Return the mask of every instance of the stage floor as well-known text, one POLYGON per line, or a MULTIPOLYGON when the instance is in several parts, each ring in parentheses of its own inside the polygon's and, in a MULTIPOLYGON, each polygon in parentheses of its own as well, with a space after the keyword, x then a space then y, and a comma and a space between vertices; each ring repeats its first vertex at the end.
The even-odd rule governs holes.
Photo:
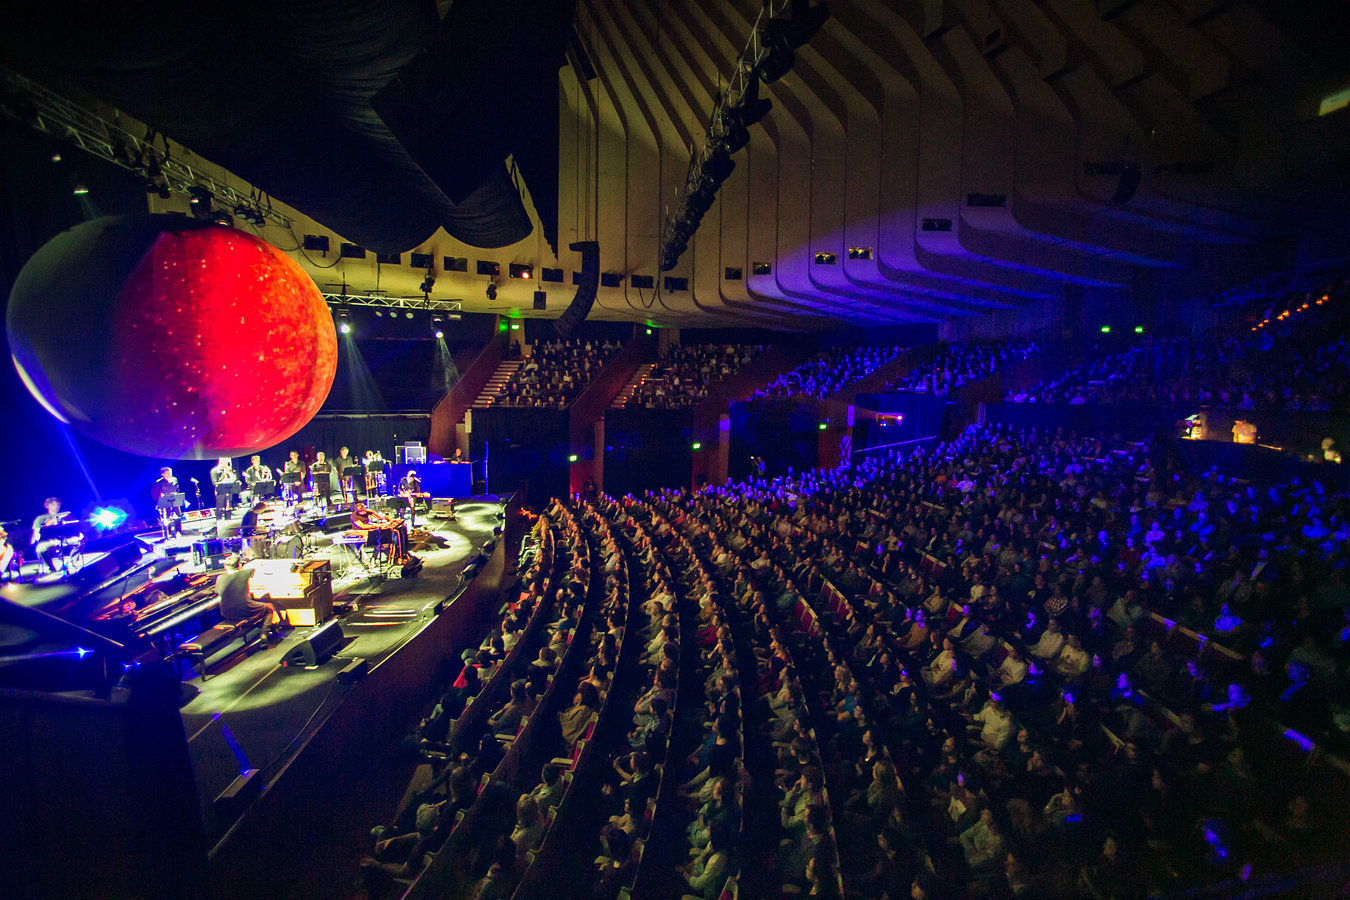
POLYGON ((456 520, 431 519, 418 523, 430 531, 430 540, 413 543, 413 551, 425 564, 415 577, 382 580, 353 565, 341 577, 342 551, 327 538, 317 540, 312 558, 334 561, 334 603, 344 611, 338 617, 345 640, 332 659, 312 670, 280 666, 281 660, 310 633, 308 628, 292 629, 273 645, 258 644, 247 656, 237 653, 211 666, 205 683, 195 674, 184 682, 186 702, 181 711, 196 775, 209 844, 220 840, 233 822, 233 815, 213 802, 246 768, 260 769, 254 777, 266 785, 300 747, 307 728, 321 723, 329 710, 341 700, 344 688, 336 674, 354 660, 366 660, 372 669, 432 619, 435 605, 459 593, 462 570, 502 522, 496 517, 503 505, 491 498, 472 498, 456 502, 456 520))

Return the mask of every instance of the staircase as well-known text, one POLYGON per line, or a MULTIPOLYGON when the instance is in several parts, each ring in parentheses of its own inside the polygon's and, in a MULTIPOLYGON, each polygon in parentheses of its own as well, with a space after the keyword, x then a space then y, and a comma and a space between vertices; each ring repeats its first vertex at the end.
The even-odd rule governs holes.
POLYGON ((655 363, 647 363, 638 367, 624 386, 614 398, 610 405, 610 409, 619 409, 624 407, 628 400, 650 375, 655 367, 655 363))
POLYGON ((519 368, 524 363, 526 359, 515 359, 511 360, 505 360, 500 363, 482 390, 472 404, 471 408, 486 408, 492 406, 498 394, 519 368))

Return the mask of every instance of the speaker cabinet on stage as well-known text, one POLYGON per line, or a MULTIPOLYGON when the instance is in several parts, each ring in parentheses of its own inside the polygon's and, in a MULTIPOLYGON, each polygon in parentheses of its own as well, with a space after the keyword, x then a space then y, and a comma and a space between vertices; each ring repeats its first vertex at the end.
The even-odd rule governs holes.
POLYGON ((194 568, 203 568, 207 570, 213 570, 221 567, 225 554, 224 543, 218 539, 209 539, 209 540, 193 542, 191 546, 191 563, 194 568))
POLYGON ((313 668, 327 661, 342 645, 344 637, 338 622, 333 620, 313 630, 297 645, 284 656, 281 663, 282 667, 298 667, 313 668))

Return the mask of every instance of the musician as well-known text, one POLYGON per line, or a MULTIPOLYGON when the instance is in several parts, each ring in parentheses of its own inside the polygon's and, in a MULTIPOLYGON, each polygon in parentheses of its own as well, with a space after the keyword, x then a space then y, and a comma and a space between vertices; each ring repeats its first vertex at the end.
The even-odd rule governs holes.
POLYGON ((267 505, 265 501, 257 500, 249 510, 242 516, 239 532, 240 536, 247 538, 252 538, 259 534, 259 516, 267 511, 267 505))
POLYGON ((462 449, 457 447, 449 462, 460 463, 468 461, 464 455, 462 449))
POLYGON ((48 572, 54 572, 57 568, 55 560, 60 556, 63 542, 58 538, 49 538, 43 541, 41 533, 43 529, 61 524, 70 514, 61 512, 62 501, 56 497, 48 497, 43 504, 46 511, 33 519, 31 541, 35 554, 48 572))
POLYGON ((160 502, 163 497, 182 492, 171 467, 161 467, 158 479, 151 484, 150 493, 152 501, 156 507, 166 538, 175 535, 182 535, 182 506, 161 506, 160 502))
POLYGON ((367 451, 367 459, 366 464, 368 473, 372 473, 373 477, 367 479, 373 482, 372 490, 374 494, 380 494, 385 492, 387 485, 387 464, 379 450, 367 451))
POLYGON ((391 540, 391 561, 397 563, 407 560, 406 533, 402 521, 372 511, 360 500, 353 505, 351 512, 351 522, 353 529, 369 532, 388 532, 391 540))
POLYGON ((332 484, 332 464, 327 460, 324 452, 320 451, 316 453, 316 460, 310 467, 310 474, 312 482, 312 488, 319 503, 326 509, 330 499, 332 484))
POLYGON ((351 456, 349 448, 344 446, 340 448, 338 457, 334 461, 334 469, 338 482, 340 494, 343 502, 349 502, 354 498, 355 486, 352 479, 346 476, 347 469, 359 465, 356 459, 351 456))
POLYGON ((16 553, 14 548, 8 541, 9 534, 0 525, 0 580, 9 574, 12 566, 20 570, 22 566, 21 561, 16 564, 16 553))
POLYGON ((251 465, 243 472, 243 477, 246 484, 256 497, 267 496, 274 492, 275 488, 272 471, 269 467, 262 465, 260 456, 255 455, 250 458, 251 465))
POLYGON ((235 623, 256 617, 265 610, 283 620, 285 615, 282 607, 267 600, 255 600, 250 596, 249 581, 253 573, 252 568, 244 568, 242 558, 237 554, 232 554, 224 560, 225 571, 216 581, 215 590, 220 599, 219 611, 222 619, 228 622, 235 623))
POLYGON ((418 499, 427 495, 422 492, 420 479, 415 469, 409 469, 401 481, 399 487, 399 494, 409 499, 410 526, 415 528, 415 515, 418 499))
POLYGON ((232 461, 227 457, 218 458, 218 464, 210 470, 210 477, 215 489, 217 515, 222 515, 230 510, 232 497, 237 491, 232 490, 232 486, 238 484, 238 477, 233 468, 232 461))
POLYGON ((307 474, 306 466, 301 462, 298 451, 289 451, 289 456, 280 473, 283 484, 283 493, 288 503, 294 503, 300 490, 299 486, 307 474), (300 476, 300 480, 292 484, 286 484, 286 476, 296 476, 300 476))

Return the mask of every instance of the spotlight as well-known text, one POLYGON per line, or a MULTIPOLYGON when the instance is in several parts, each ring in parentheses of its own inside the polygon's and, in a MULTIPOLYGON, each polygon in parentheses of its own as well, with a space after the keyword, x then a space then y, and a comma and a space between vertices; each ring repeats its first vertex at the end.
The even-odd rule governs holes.
POLYGON ((189 189, 189 204, 195 217, 204 221, 210 221, 212 217, 212 204, 213 196, 210 191, 199 186, 194 186, 189 189))
POLYGON ((89 193, 88 187, 82 183, 77 183, 73 189, 73 194, 77 196, 85 195, 89 193))
POLYGON ((60 153, 52 154, 51 162, 58 163, 62 161, 62 157, 60 153))
POLYGON ((444 320, 439 316, 434 316, 431 321, 434 336, 438 339, 444 338, 443 337, 444 320))
POLYGON ((410 311, 409 311, 405 313, 405 315, 407 319, 413 319, 414 317, 414 313, 410 311))
POLYGON ((350 334, 352 329, 350 315, 345 312, 340 312, 338 318, 338 332, 344 335, 350 334))
POLYGON ((429 273, 428 273, 419 287, 419 289, 423 294, 430 294, 434 287, 435 281, 434 277, 429 273))
POLYGON ((523 264, 511 263, 509 266, 509 277, 523 279, 527 280, 532 278, 532 266, 528 264, 523 264))
POLYGON ((90 517, 89 522, 101 531, 115 529, 124 523, 128 516, 126 510, 113 506, 101 506, 94 509, 90 517))
POLYGON ((381 310, 377 309, 374 312, 374 316, 378 318, 379 318, 383 317, 383 313, 381 310))

